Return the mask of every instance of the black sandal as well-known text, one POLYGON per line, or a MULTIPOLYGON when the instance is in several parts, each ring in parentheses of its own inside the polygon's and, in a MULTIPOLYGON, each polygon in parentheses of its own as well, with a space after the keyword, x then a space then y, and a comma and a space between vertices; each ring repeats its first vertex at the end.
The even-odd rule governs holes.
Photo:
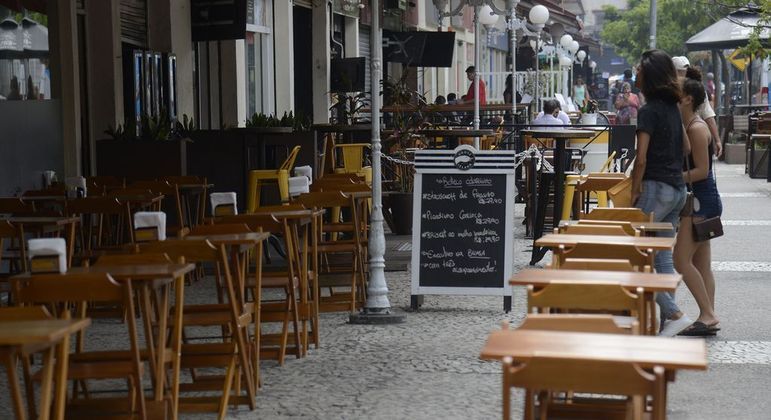
POLYGON ((692 325, 680 332, 678 335, 683 336, 715 336, 717 332, 720 328, 713 326, 709 326, 699 321, 695 321, 692 325))

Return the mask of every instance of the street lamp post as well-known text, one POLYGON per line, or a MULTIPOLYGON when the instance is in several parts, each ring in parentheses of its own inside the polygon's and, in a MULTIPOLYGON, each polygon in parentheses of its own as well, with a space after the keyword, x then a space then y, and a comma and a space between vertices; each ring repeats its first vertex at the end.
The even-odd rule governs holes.
POLYGON ((539 68, 539 60, 538 53, 542 44, 541 39, 541 34, 545 24, 549 18, 549 11, 544 5, 536 5, 529 11, 529 19, 535 28, 536 30, 535 67, 536 71, 535 78, 535 96, 536 106, 535 113, 539 112, 540 108, 540 91, 539 68))
POLYGON ((372 206, 368 247, 370 256, 369 267, 369 278, 367 292, 367 299, 362 312, 350 315, 349 322, 355 324, 388 324, 399 323, 403 321, 403 315, 392 314, 388 294, 388 289, 384 274, 385 264, 384 258, 386 245, 384 234, 382 206, 382 183, 380 125, 379 113, 380 109, 380 89, 382 57, 382 34, 379 19, 379 0, 371 0, 371 44, 373 48, 371 55, 371 92, 372 180, 372 206))

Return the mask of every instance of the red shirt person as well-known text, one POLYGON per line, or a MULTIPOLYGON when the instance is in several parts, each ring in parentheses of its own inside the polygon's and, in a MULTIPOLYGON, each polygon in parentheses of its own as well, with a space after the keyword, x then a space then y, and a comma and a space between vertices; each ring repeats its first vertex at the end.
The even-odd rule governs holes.
MULTIPOLYGON (((468 80, 472 82, 466 95, 462 96, 463 103, 473 103, 475 95, 475 86, 474 82, 475 72, 475 66, 469 66, 466 70, 468 80)), ((486 84, 480 77, 479 82, 479 101, 480 105, 486 105, 486 84)))

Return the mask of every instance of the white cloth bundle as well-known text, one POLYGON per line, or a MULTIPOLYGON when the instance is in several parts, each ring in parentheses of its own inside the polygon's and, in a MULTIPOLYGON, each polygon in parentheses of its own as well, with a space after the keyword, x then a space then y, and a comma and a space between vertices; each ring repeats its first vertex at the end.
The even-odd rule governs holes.
POLYGON ((163 212, 138 212, 134 214, 134 229, 137 231, 146 228, 157 228, 157 239, 162 241, 166 239, 166 214, 163 212))
POLYGON ((65 185, 68 197, 71 198, 75 198, 79 197, 78 190, 82 190, 82 194, 80 197, 87 197, 87 189, 86 178, 79 176, 75 177, 67 177, 65 180, 65 185))
POLYGON ((65 239, 61 238, 41 238, 39 239, 32 239, 28 240, 28 254, 30 261, 39 257, 45 257, 58 258, 58 267, 52 267, 52 270, 44 270, 47 271, 55 271, 58 269, 58 273, 65 273, 67 270, 67 248, 65 239))
POLYGON ((232 206, 233 208, 234 214, 238 214, 237 209, 237 196, 236 192, 219 192, 215 193, 211 193, 210 196, 211 207, 212 211, 212 215, 216 215, 216 208, 219 206, 232 206))
POLYGON ((294 175, 297 176, 304 176, 308 178, 309 184, 312 184, 312 170, 311 166, 307 165, 303 166, 295 167, 294 171, 294 175))
POLYGON ((304 176, 296 176, 288 178, 289 192, 290 197, 294 197, 309 192, 309 188, 310 182, 308 178, 304 176))

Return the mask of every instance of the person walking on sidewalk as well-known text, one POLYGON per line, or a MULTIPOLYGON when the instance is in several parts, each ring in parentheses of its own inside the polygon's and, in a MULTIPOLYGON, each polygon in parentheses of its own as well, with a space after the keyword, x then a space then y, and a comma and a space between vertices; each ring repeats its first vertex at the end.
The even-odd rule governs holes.
POLYGON ((711 267, 711 248, 709 240, 698 242, 694 240, 692 222, 722 215, 722 204, 713 173, 714 141, 711 137, 709 128, 705 121, 696 112, 706 99, 706 95, 701 83, 702 78, 699 70, 688 67, 683 85, 683 95, 680 101, 681 116, 685 124, 691 152, 683 175, 693 193, 693 203, 685 206, 680 221, 680 227, 674 252, 674 264, 678 272, 682 274, 685 283, 697 302, 700 312, 699 316, 693 324, 681 332, 680 335, 695 336, 709 336, 717 334, 719 321, 715 313, 715 282, 711 267))
MULTIPOLYGON (((648 102, 639 110, 637 125, 637 150, 632 175, 632 203, 646 213, 653 213, 656 222, 668 222, 677 228, 680 212, 686 200, 686 190, 682 172, 684 130, 678 107, 681 91, 671 57, 662 50, 650 50, 643 53, 637 71, 636 82, 648 102)), ((674 299, 674 293, 656 293, 656 301, 660 306, 662 326, 660 335, 673 336, 691 325, 692 321, 681 312, 674 299)), ((655 268, 658 273, 675 273, 671 251, 661 251, 655 255, 655 268)), ((658 236, 674 237, 674 232, 660 232, 658 236)))

